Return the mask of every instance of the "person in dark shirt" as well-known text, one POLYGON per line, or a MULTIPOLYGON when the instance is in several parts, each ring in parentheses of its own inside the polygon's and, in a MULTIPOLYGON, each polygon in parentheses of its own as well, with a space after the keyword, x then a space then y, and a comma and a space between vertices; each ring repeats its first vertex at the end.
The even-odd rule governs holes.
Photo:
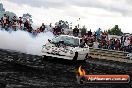
POLYGON ((27 19, 26 22, 24 24, 24 30, 28 30, 29 28, 29 23, 27 19))
POLYGON ((23 21, 22 22, 22 17, 19 17, 18 24, 19 22, 19 26, 21 29, 22 25, 23 21))
POLYGON ((45 26, 43 22, 41 28, 40 26, 40 31, 43 32, 44 32, 45 28, 45 26))
POLYGON ((4 16, 2 18, 3 28, 5 28, 7 23, 7 15, 5 13, 4 16))
POLYGON ((56 33, 57 35, 61 34, 61 28, 62 27, 58 26, 56 28, 56 33))
POLYGON ((57 27, 56 25, 53 29, 53 34, 56 35, 57 35, 57 27))
POLYGON ((17 22, 16 16, 14 16, 12 20, 13 24, 15 22, 17 22))
POLYGON ((91 37, 92 33, 90 28, 90 31, 88 31, 88 37, 91 37))
POLYGON ((30 23, 29 25, 28 32, 31 33, 32 33, 33 29, 30 23))
POLYGON ((77 37, 79 34, 79 30, 76 25, 75 28, 73 30, 73 36, 77 37))
POLYGON ((2 23, 1 18, 0 20, 0 29, 2 25, 2 23))
POLYGON ((15 15, 12 19, 12 27, 14 30, 15 31, 16 31, 17 23, 17 19, 15 15))
POLYGON ((8 25, 10 24, 9 17, 8 15, 6 21, 8 25))

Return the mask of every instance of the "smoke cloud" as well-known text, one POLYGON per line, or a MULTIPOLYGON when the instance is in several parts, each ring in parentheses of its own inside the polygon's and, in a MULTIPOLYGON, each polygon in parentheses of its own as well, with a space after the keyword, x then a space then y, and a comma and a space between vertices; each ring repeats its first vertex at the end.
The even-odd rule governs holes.
POLYGON ((53 33, 48 31, 48 32, 38 34, 36 37, 34 37, 30 34, 27 32, 19 30, 17 31, 8 32, 4 30, 1 30, 1 27, 0 29, 0 48, 3 49, 15 50, 16 51, 25 53, 30 54, 37 55, 41 55, 42 53, 41 54, 42 45, 43 45, 49 41, 46 40, 51 39, 54 37, 53 33))

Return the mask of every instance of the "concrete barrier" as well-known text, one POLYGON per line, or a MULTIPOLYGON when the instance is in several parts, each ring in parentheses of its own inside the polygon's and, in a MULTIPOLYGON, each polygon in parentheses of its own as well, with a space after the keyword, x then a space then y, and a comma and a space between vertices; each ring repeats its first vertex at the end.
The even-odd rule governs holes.
POLYGON ((102 49, 98 48, 96 49, 90 48, 90 52, 89 55, 93 58, 102 59, 106 60, 110 60, 115 61, 128 63, 132 63, 132 60, 128 57, 126 56, 130 53, 128 52, 118 51, 114 50, 102 49))

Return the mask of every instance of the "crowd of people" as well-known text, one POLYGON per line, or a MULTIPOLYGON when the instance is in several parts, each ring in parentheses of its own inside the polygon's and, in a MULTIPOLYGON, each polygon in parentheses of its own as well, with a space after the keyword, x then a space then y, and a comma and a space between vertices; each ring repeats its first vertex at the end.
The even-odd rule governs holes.
POLYGON ((48 28, 45 27, 47 27, 43 22, 41 26, 35 29, 32 27, 32 25, 28 19, 24 20, 23 21, 22 17, 16 18, 18 17, 14 16, 10 19, 9 20, 10 17, 8 15, 4 14, 2 18, 0 20, 0 28, 6 30, 7 31, 11 30, 10 29, 14 31, 21 30, 26 31, 33 34, 33 35, 37 35, 38 33, 45 32, 46 29, 50 29, 49 31, 51 31, 56 35, 61 34, 61 29, 62 29, 60 25, 58 25, 53 28, 53 27, 50 22, 50 25, 48 25, 48 28))
MULTIPOLYGON (((99 32, 101 33, 95 32, 93 33, 90 28, 90 31, 85 30, 87 29, 82 29, 80 30, 76 25, 75 27, 72 31, 72 35, 76 37, 82 37, 85 43, 86 43, 91 47, 96 48, 100 48, 114 50, 118 50, 123 51, 132 52, 132 35, 127 36, 123 35, 122 36, 121 38, 113 38, 115 37, 109 38, 109 37, 107 32, 99 32)), ((23 22, 22 17, 17 18, 16 16, 15 16, 9 20, 9 16, 8 16, 5 14, 4 14, 0 21, 0 24, 1 28, 6 29, 4 30, 9 31, 9 29, 11 29, 15 31, 19 30, 23 30, 33 34, 33 35, 37 35, 37 34, 45 31, 46 30, 46 26, 43 22, 42 24, 39 28, 35 29, 34 30, 31 24, 28 20, 24 21, 23 22)), ((51 28, 50 32, 51 30, 55 36, 56 35, 64 34, 64 30, 61 29, 63 29, 61 25, 61 23, 60 23, 54 27, 50 24, 49 27, 51 28)))
POLYGON ((112 50, 117 50, 121 51, 132 52, 132 35, 127 35, 123 34, 122 36, 114 37, 114 36, 110 38, 108 34, 108 32, 101 32, 99 33, 95 32, 91 32, 91 30, 87 32, 85 30, 85 32, 81 30, 78 29, 77 26, 73 29, 73 35, 75 36, 79 36, 79 32, 80 33, 82 38, 83 38, 84 42, 91 47, 96 48, 100 48, 112 50))

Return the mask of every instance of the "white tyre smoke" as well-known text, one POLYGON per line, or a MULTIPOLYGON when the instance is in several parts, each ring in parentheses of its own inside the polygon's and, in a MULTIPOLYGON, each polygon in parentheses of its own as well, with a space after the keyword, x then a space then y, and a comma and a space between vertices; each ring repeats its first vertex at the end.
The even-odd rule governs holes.
POLYGON ((27 32, 19 30, 17 31, 8 32, 0 29, 0 48, 3 49, 7 49, 14 50, 20 52, 31 54, 36 55, 41 55, 41 51, 42 45, 46 43, 48 39, 52 39, 54 37, 53 33, 48 31, 48 32, 38 34, 36 37, 34 37, 30 34, 27 32))

